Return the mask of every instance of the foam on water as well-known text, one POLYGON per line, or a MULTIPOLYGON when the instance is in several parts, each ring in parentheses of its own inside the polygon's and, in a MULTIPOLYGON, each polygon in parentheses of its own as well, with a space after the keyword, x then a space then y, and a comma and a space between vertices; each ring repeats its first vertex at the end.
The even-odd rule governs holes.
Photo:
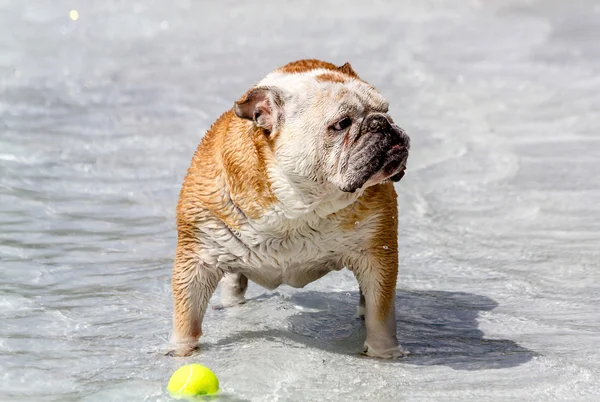
POLYGON ((600 180, 600 77, 600 7, 593 1, 370 1, 239 2, 230 0, 210 3, 175 0, 89 2, 0 0, 0 400, 72 401, 170 400, 164 388, 170 375, 178 366, 195 361, 210 367, 220 376, 224 400, 241 401, 450 400, 599 400, 600 381, 600 180), (170 270, 175 246, 174 211, 180 185, 195 147, 210 124, 244 92, 270 70, 289 61, 310 56, 342 64, 347 61, 389 99, 393 117, 413 138, 407 175, 398 185, 400 209, 400 269, 396 302, 399 340, 412 354, 400 361, 386 362, 358 357, 365 334, 362 322, 355 317, 358 288, 350 272, 335 272, 301 290, 283 287, 271 293, 251 283, 246 306, 207 312, 201 353, 191 358, 176 359, 163 356, 171 324, 170 270), (74 7, 80 15, 76 22, 68 17, 74 7))

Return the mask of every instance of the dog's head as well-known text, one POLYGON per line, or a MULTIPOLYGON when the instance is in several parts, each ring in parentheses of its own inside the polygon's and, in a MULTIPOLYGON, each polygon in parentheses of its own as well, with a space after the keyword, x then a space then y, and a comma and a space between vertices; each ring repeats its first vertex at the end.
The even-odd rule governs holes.
POLYGON ((234 104, 234 112, 238 117, 249 120, 262 129, 272 148, 278 174, 282 174, 297 187, 313 192, 340 191, 349 193, 391 180, 398 181, 403 177, 410 145, 410 139, 403 130, 395 124, 388 114, 388 103, 376 89, 359 78, 348 63, 340 67, 316 60, 302 60, 287 65, 269 74, 234 104))

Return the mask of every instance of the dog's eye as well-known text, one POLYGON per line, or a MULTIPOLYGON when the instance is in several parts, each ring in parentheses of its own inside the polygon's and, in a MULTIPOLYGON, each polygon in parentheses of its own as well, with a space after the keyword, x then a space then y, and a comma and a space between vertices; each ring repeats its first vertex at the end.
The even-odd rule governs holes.
POLYGON ((337 131, 341 131, 347 128, 352 124, 352 120, 348 117, 346 117, 344 118, 333 125, 332 128, 337 131))

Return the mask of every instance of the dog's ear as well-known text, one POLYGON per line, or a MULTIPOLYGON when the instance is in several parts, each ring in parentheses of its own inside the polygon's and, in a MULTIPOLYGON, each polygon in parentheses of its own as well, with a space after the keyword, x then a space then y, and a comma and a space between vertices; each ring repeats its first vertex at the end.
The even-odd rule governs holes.
POLYGON ((356 72, 354 71, 349 62, 347 62, 341 66, 337 67, 338 71, 339 71, 348 75, 352 77, 358 78, 358 76, 356 72))
POLYGON ((283 118, 283 96, 279 89, 271 87, 257 87, 252 89, 239 100, 234 103, 234 112, 238 117, 254 121, 255 124, 270 133, 277 127, 277 123, 283 118))

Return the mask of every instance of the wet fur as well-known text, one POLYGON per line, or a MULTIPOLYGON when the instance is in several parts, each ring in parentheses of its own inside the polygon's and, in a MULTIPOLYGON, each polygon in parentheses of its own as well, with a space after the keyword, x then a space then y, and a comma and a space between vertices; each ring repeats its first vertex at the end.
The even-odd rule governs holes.
MULTIPOLYGON (((312 121, 273 121, 272 132, 266 132, 259 122, 239 117, 230 109, 214 123, 197 148, 183 184, 177 209, 178 240, 172 278, 174 303, 173 340, 176 346, 173 354, 183 356, 193 352, 202 333, 202 321, 210 298, 221 279, 224 304, 243 303, 247 278, 271 290, 282 284, 302 287, 333 270, 351 269, 359 283, 366 316, 367 334, 365 345, 367 354, 387 358, 403 355, 396 339, 394 300, 398 264, 397 241, 397 212, 396 193, 391 182, 366 186, 352 193, 339 191, 341 177, 319 152, 320 133, 311 134, 325 110, 312 121), (303 154, 296 150, 294 135, 302 134, 307 151, 303 154)), ((320 85, 339 85, 338 91, 358 89, 352 96, 362 97, 371 87, 360 79, 348 63, 340 67, 316 60, 303 60, 286 65, 268 76, 257 87, 266 84, 294 92, 304 80, 320 85)), ((374 92, 371 101, 378 110, 387 109, 387 103, 374 92)), ((341 151, 329 154, 332 164, 341 151)), ((250 91, 237 102, 244 102, 250 91)))

